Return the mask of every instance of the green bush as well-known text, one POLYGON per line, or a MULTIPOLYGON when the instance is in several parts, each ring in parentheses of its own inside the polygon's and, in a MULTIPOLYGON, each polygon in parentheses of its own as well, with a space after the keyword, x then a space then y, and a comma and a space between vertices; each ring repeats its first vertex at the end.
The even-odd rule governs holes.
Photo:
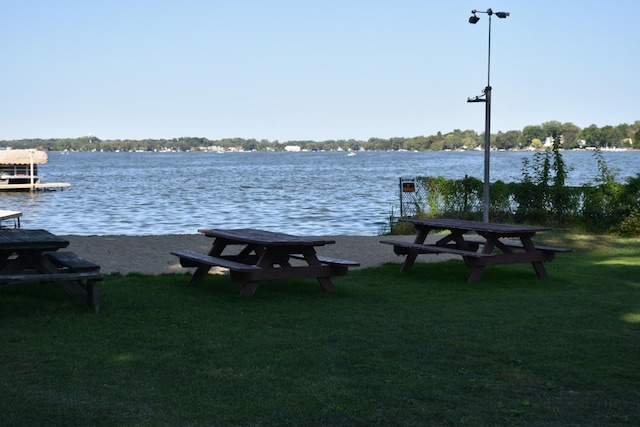
POLYGON ((640 238, 640 214, 637 210, 632 212, 625 218, 622 221, 618 226, 614 228, 615 233, 621 236, 626 237, 633 237, 640 238))
MULTIPOLYGON (((617 170, 608 167, 599 149, 593 153, 598 166, 598 175, 592 178, 595 186, 569 187, 564 184, 570 171, 566 166, 559 149, 555 145, 553 150, 536 153, 532 159, 523 159, 522 181, 509 183, 498 181, 490 185, 490 217, 492 221, 540 224, 552 226, 571 226, 590 231, 624 230, 625 235, 633 235, 640 209, 640 175, 628 179, 626 184, 616 182, 617 170)), ((466 176, 459 180, 448 180, 442 177, 417 177, 416 182, 416 191, 411 202, 416 205, 413 215, 402 215, 420 217, 445 217, 475 220, 482 219, 484 206, 484 186, 482 180, 466 176)))

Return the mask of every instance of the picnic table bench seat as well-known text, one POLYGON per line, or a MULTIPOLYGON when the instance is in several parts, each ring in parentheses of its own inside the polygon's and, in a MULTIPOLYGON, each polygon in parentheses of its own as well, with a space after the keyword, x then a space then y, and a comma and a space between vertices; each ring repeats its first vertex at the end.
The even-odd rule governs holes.
POLYGON ((33 283, 42 283, 51 282, 58 283, 64 291, 77 300, 84 301, 93 309, 95 313, 99 313, 99 302, 97 288, 97 282, 103 280, 103 275, 97 270, 92 271, 47 273, 40 273, 36 272, 32 273, 23 272, 15 273, 0 273, 0 288, 10 284, 33 283), (68 283, 72 282, 84 289, 84 292, 73 286, 64 285, 65 282, 68 283))
MULTIPOLYGON (((537 250, 558 253, 567 253, 572 252, 572 248, 559 247, 544 245, 535 244, 534 247, 537 250)), ((521 242, 517 241, 501 241, 500 243, 504 246, 509 248, 518 249, 525 249, 521 242)), ((485 243, 484 239, 465 238, 465 242, 469 243, 473 243, 481 245, 485 243)))
POLYGON ((95 271, 100 270, 100 266, 80 257, 72 251, 57 251, 45 253, 45 256, 55 265, 59 268, 66 269, 76 272, 95 271))
MULTIPOLYGON (((356 267, 360 266, 360 263, 356 261, 341 259, 324 256, 318 255, 317 259, 322 263, 339 266, 352 267, 356 267)), ((290 257, 293 258, 303 260, 305 259, 304 255, 300 254, 291 254, 290 257)))
POLYGON ((410 253, 430 254, 428 253, 437 254, 442 253, 463 256, 463 257, 482 258, 494 256, 491 254, 485 254, 472 250, 465 250, 459 249, 449 246, 442 246, 416 243, 392 240, 382 240, 381 243, 393 245, 396 255, 406 255, 410 253))
MULTIPOLYGON (((569 248, 560 247, 556 247, 544 245, 539 245, 537 244, 533 247, 537 250, 548 252, 559 253, 568 253, 573 251, 569 248)), ((524 249, 524 246, 519 242, 510 242, 506 243, 503 243, 503 245, 510 248, 519 249, 524 249)))
MULTIPOLYGON (((320 273, 323 266, 309 266, 304 269, 288 266, 294 269, 300 270, 299 274, 295 274, 290 271, 285 272, 281 272, 277 269, 264 269, 259 266, 242 262, 235 261, 226 257, 218 257, 188 250, 181 250, 177 251, 172 251, 171 254, 179 257, 181 266, 186 267, 198 267, 203 264, 211 266, 216 266, 229 269, 231 273, 239 273, 244 280, 254 279, 252 280, 304 277, 310 277, 320 273)), ((345 275, 348 267, 360 266, 359 262, 328 257, 318 256, 318 260, 322 263, 334 267, 326 272, 335 275, 345 275)), ((306 260, 302 254, 291 254, 290 257, 295 259, 306 260)), ((250 256, 246 259, 253 259, 250 256)), ((240 277, 236 274, 233 276, 240 277)))
POLYGON ((172 251, 171 254, 179 257, 181 265, 184 267, 197 267, 203 264, 222 267, 233 271, 246 272, 259 271, 260 267, 253 265, 235 261, 226 258, 213 256, 189 250, 182 250, 178 251, 172 251))
MULTIPOLYGON (((442 245, 424 244, 400 241, 386 240, 382 240, 381 243, 390 244, 394 246, 394 252, 397 255, 424 254, 449 254, 462 256, 467 264, 471 266, 493 265, 519 263, 527 261, 547 262, 552 261, 556 252, 570 252, 572 249, 541 246, 536 246, 537 253, 525 252, 502 253, 500 252, 484 253, 473 250, 466 250, 458 249, 449 245, 442 245)), ((524 249, 521 243, 507 243, 502 245, 511 248, 524 249)), ((484 243, 480 241, 472 248, 477 248, 477 244, 484 243)))
POLYGON ((0 273, 0 287, 10 284, 25 283, 35 283, 67 280, 70 281, 78 281, 87 280, 94 281, 103 279, 102 273, 92 272, 78 272, 46 273, 29 273, 21 272, 19 273, 0 273))

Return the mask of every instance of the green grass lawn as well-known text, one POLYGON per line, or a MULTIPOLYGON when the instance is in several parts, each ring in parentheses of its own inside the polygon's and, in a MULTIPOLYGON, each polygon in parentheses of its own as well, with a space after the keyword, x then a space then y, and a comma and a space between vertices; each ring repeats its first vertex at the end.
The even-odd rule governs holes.
POLYGON ((400 275, 398 264, 356 271, 335 279, 338 295, 325 294, 314 279, 264 283, 249 300, 237 297, 241 286, 224 276, 212 276, 189 286, 189 275, 109 275, 99 286, 102 313, 95 315, 88 307, 73 301, 54 286, 16 285, 0 290, 0 425, 158 426, 173 425, 295 426, 550 425, 640 425, 640 240, 567 234, 547 243, 575 248, 546 265, 550 278, 540 281, 530 265, 488 267, 479 283, 466 284, 469 271, 460 259, 434 264, 418 264, 408 273, 400 275))

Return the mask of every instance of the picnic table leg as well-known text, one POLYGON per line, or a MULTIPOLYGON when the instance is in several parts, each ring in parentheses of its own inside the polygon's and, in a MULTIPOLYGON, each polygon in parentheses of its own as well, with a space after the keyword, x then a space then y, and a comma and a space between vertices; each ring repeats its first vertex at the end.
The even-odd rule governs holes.
MULTIPOLYGON (((276 262, 279 257, 277 253, 256 245, 251 245, 251 251, 255 251, 259 258, 255 265, 265 270, 273 269, 276 262)), ((253 296, 260 284, 260 280, 248 280, 243 286, 239 295, 244 298, 249 298, 253 296)))
POLYGON ((335 293, 337 292, 334 285, 332 281, 329 277, 318 277, 317 279, 323 289, 326 293, 335 293))
POLYGON ((208 273, 212 266, 203 264, 198 267, 197 268, 193 274, 189 282, 189 283, 193 283, 200 280, 205 277, 208 273))
POLYGON ((87 282, 87 288, 86 286, 88 304, 93 308, 95 313, 98 314, 99 312, 99 302, 97 290, 97 284, 95 280, 89 279, 87 282))
POLYGON ((468 279, 467 283, 474 283, 478 281, 481 277, 483 273, 484 269, 484 266, 478 266, 474 267, 468 279))
POLYGON ((430 230, 430 228, 424 228, 422 227, 418 229, 418 233, 414 239, 414 243, 420 244, 424 243, 427 237, 430 230))
MULTIPOLYGON (((317 254, 314 248, 310 247, 302 249, 301 253, 309 266, 322 265, 322 264, 317 257, 317 254)), ((336 293, 335 287, 330 277, 326 276, 327 277, 316 277, 323 290, 327 293, 336 293)))
POLYGON ((418 254, 415 252, 411 252, 407 254, 405 259, 401 267, 400 271, 401 273, 409 271, 412 267, 416 260, 418 254))
MULTIPOLYGON (((463 257, 467 265, 472 267, 472 271, 468 279, 467 283, 474 283, 478 281, 481 277, 484 271, 485 266, 476 264, 479 261, 474 259, 463 257)), ((491 235, 483 234, 482 236, 486 239, 482 249, 482 253, 488 254, 492 253, 496 244, 499 240, 491 235)))
MULTIPOLYGON (((417 259, 418 253, 410 252, 406 254, 405 259, 402 264, 400 271, 401 273, 409 271, 412 267, 417 259)), ((420 244, 424 244, 430 230, 430 228, 418 227, 416 226, 418 233, 415 238, 413 243, 420 244)))
MULTIPOLYGON (((89 289, 90 286, 84 287, 80 281, 59 280, 59 281, 52 282, 68 295, 75 300, 83 303, 87 303, 95 309, 92 303, 93 298, 89 289)), ((31 266, 41 273, 58 273, 58 268, 39 251, 25 251, 20 257, 26 264, 31 266)))
MULTIPOLYGON (((208 253, 208 255, 216 257, 220 256, 229 242, 225 239, 218 238, 215 239, 211 249, 208 253)), ((211 265, 203 264, 197 267, 192 276, 189 283, 193 283, 202 279, 206 276, 212 267, 211 265)))
POLYGON ((248 298, 252 297, 255 293, 260 283, 259 281, 250 281, 245 283, 245 284, 242 288, 240 294, 240 296, 244 298, 248 298))
MULTIPOLYGON (((532 265, 536 273, 539 278, 547 278, 548 274, 544 266, 543 262, 537 261, 539 262, 532 262, 532 265)), ((521 236, 520 240, 523 246, 527 252, 531 252, 536 251, 535 245, 534 245, 530 236, 521 236)))

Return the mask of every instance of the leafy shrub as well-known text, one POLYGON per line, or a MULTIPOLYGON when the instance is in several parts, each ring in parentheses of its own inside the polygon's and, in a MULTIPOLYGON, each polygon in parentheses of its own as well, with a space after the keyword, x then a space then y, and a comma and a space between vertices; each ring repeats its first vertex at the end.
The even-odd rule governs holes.
POLYGON ((634 210, 625 218, 624 218, 620 224, 614 228, 615 233, 621 236, 628 237, 640 237, 640 211, 634 210))
MULTIPOLYGON (((640 210, 640 175, 628 179, 626 184, 616 182, 615 178, 618 171, 608 167, 599 149, 593 153, 598 166, 598 174, 593 178, 594 186, 568 187, 564 184, 569 171, 562 159, 560 150, 555 145, 553 150, 536 153, 532 159, 523 159, 522 182, 506 183, 500 181, 490 184, 490 216, 492 221, 526 223, 578 227, 590 231, 600 232, 614 230, 625 235, 637 235, 636 229, 640 210)), ((415 207, 411 216, 422 217, 444 217, 477 220, 482 219, 484 206, 483 199, 484 186, 482 180, 466 176, 460 180, 448 180, 442 177, 416 177, 415 207)), ((395 231, 395 222, 390 229, 395 231)), ((403 233, 411 230, 396 230, 403 233)))

